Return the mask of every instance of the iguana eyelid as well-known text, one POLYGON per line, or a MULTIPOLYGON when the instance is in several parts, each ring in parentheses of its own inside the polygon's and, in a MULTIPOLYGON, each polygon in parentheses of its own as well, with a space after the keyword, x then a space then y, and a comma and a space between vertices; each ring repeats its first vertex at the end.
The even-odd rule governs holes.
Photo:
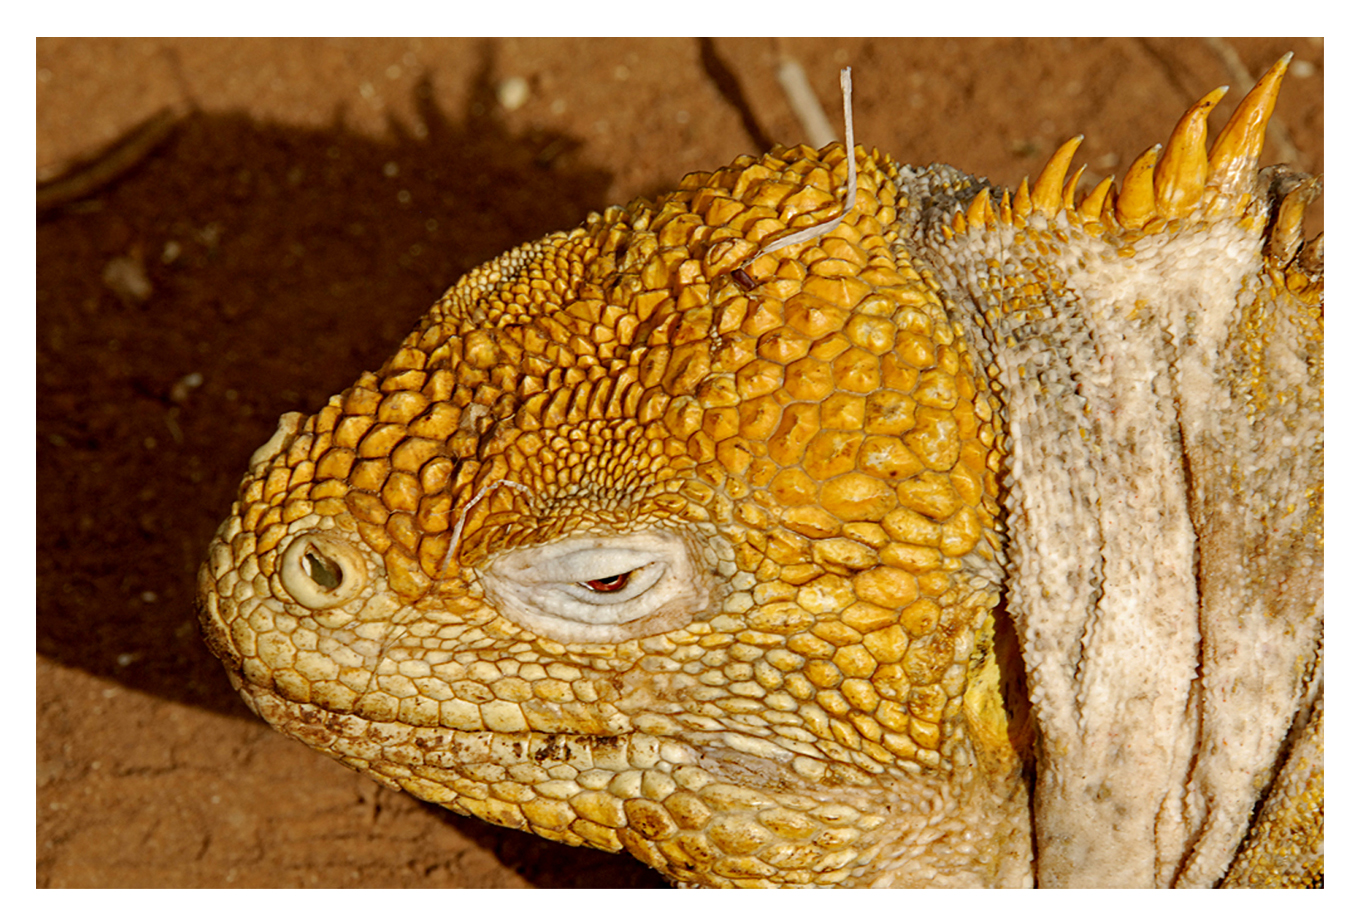
POLYGON ((606 642, 673 628, 677 622, 707 611, 715 594, 711 587, 715 577, 688 540, 673 531, 651 529, 622 535, 573 537, 547 544, 514 549, 496 556, 480 572, 487 598, 509 619, 533 631, 562 642, 606 642), (601 592, 584 583, 625 574, 629 575, 626 585, 616 591, 601 592))

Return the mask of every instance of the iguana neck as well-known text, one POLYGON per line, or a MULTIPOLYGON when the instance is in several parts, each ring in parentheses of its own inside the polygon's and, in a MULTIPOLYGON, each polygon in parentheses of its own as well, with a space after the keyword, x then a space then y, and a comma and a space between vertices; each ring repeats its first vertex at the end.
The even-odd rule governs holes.
MULTIPOLYGON (((1040 749, 1034 808, 1040 854, 1039 885, 1160 885, 1222 875, 1262 779, 1203 749, 1228 732, 1215 714, 1233 692, 1201 682, 1205 660, 1232 654, 1211 642, 1225 620, 1247 610, 1263 620, 1290 609, 1312 642, 1320 620, 1309 615, 1320 590, 1319 555, 1308 565, 1320 529, 1305 522, 1317 483, 1289 474, 1300 455, 1320 463, 1320 370, 1310 397, 1278 376, 1278 367, 1319 365, 1319 318, 1302 303, 1284 304, 1262 258, 1270 200, 1266 195, 1237 219, 1191 219, 1137 233, 1082 224, 1069 206, 959 229, 960 208, 976 216, 981 195, 995 212, 1009 211, 1010 199, 949 168, 903 169, 897 180, 907 203, 900 252, 932 281, 1003 408, 1006 466, 1001 495, 1007 561, 1006 602, 1023 650, 1040 749), (1288 526, 1292 579, 1308 582, 1301 595, 1243 579, 1242 565, 1271 537, 1259 523, 1272 517, 1288 526), (1261 391, 1284 390, 1286 407, 1265 400, 1251 422, 1231 411, 1261 391), (1282 317, 1264 341, 1256 323, 1265 297, 1282 317), (1277 428, 1282 450, 1259 439, 1261 422, 1277 428), (1262 347, 1274 351, 1273 381, 1257 356, 1262 347), (1240 524, 1242 505, 1253 506, 1255 527, 1240 524)), ((1301 670, 1269 690, 1253 679, 1265 715, 1254 728, 1231 727, 1252 751, 1283 737, 1303 687, 1301 670)))

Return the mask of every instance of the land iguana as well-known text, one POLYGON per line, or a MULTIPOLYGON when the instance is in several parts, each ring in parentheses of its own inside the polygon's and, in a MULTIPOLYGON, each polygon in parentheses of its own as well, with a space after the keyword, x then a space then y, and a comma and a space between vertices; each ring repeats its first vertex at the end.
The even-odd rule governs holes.
POLYGON ((1126 172, 1082 195, 1067 173, 1080 138, 1061 146, 1034 183, 1010 193, 947 166, 911 167, 854 144, 783 148, 684 178, 675 192, 590 215, 580 227, 523 245, 468 273, 435 304, 391 358, 309 417, 290 412, 256 454, 199 573, 199 609, 206 640, 251 708, 273 726, 388 786, 466 814, 562 842, 630 853, 678 884, 709 886, 1315 886, 1322 880, 1323 246, 1301 232, 1321 179, 1256 164, 1288 57, 1248 94, 1210 149, 1205 120, 1226 89, 1211 91, 1126 172))

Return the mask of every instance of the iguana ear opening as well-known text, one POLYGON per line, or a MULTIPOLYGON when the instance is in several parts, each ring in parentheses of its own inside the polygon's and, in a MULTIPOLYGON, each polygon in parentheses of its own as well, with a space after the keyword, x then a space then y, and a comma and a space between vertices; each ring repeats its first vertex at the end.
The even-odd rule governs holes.
POLYGON ((480 573, 489 602, 509 620, 540 635, 561 642, 613 642, 665 632, 715 612, 719 599, 717 576, 693 542, 672 530, 654 529, 607 536, 580 535, 549 543, 507 551, 493 557, 480 573))

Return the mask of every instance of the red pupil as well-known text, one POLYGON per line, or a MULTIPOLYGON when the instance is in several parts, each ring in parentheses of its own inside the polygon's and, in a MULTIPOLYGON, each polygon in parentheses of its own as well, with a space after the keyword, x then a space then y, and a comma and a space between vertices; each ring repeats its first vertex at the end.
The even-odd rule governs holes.
POLYGON ((600 579, 590 580, 583 583, 588 588, 597 592, 616 592, 626 586, 630 573, 626 572, 620 574, 600 579))

